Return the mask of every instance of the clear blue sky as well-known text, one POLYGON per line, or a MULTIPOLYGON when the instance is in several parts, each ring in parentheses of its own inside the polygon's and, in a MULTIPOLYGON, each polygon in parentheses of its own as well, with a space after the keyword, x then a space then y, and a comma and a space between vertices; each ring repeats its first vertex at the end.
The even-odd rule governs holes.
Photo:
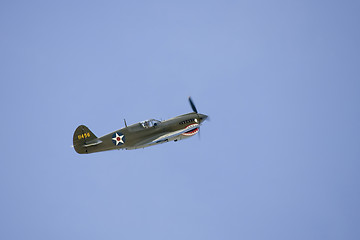
POLYGON ((0 221, 0 239, 180 239, 246 239, 263 240, 360 239, 360 27, 360 1, 248 1, 79 1, 1 1, 0 6, 0 96, 1 100, 0 221), (200 141, 197 136, 186 140, 133 151, 112 151, 88 155, 79 155, 71 148, 73 132, 78 125, 85 124, 99 137, 122 127, 124 117, 129 124, 150 118, 165 119, 192 111, 186 99, 190 94, 193 98, 199 111, 212 117, 202 128, 200 141))

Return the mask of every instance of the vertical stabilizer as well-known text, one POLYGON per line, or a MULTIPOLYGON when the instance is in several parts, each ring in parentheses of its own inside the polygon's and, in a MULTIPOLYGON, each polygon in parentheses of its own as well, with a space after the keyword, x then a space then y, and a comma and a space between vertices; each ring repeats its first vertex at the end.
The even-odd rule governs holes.
POLYGON ((91 132, 85 125, 81 125, 79 126, 78 126, 74 133, 73 138, 73 145, 75 149, 76 152, 80 154, 87 153, 87 146, 93 142, 97 139, 96 135, 91 132))

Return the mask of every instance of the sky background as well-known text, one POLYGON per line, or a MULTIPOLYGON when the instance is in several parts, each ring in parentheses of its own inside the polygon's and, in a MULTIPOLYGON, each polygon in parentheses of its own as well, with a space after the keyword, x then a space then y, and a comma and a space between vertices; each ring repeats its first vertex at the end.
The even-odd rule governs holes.
POLYGON ((309 239, 360 239, 360 78, 360 1, 246 1, 1 1, 0 6, 0 102, 1 106, 0 215, 0 239, 229 239, 309 239), (73 132, 79 124, 86 124, 98 137, 124 127, 123 118, 129 125, 150 118, 163 120, 191 111, 187 96, 191 95, 199 111, 211 117, 201 128, 201 136, 138 150, 105 152, 79 156, 71 147, 73 132))

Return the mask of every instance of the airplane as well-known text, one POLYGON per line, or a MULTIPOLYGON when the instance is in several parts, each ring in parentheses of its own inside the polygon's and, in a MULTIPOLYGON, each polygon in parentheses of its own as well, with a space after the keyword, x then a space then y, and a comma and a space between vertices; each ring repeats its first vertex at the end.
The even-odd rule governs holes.
POLYGON ((151 119, 139 122, 129 126, 128 127, 124 118, 125 127, 105 135, 99 138, 84 125, 77 126, 73 136, 73 146, 76 152, 80 154, 86 154, 118 149, 118 150, 123 149, 129 150, 143 148, 167 142, 182 140, 195 135, 200 131, 200 125, 209 117, 206 115, 198 113, 198 112, 190 96, 189 101, 193 112, 177 116, 168 120, 162 121, 151 119))

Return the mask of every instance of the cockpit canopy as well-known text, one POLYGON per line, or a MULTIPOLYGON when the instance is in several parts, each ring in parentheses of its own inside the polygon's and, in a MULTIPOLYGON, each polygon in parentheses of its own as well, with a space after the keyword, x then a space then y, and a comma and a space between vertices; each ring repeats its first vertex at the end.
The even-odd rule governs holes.
POLYGON ((150 119, 150 120, 141 121, 140 123, 143 128, 147 128, 154 127, 158 126, 161 122, 158 120, 154 119, 150 119))

